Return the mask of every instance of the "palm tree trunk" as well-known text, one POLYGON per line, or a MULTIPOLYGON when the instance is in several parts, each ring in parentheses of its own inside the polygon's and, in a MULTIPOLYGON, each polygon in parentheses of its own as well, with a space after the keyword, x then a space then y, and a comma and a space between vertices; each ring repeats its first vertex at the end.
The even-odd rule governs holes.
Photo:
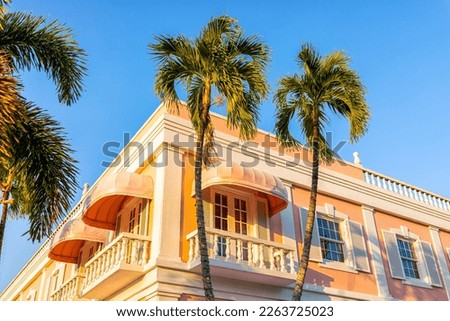
POLYGON ((215 301, 211 279, 209 260, 206 234, 204 213, 202 191, 202 185, 201 187, 202 177, 203 149, 205 129, 203 128, 199 134, 200 134, 196 143, 195 170, 195 181, 196 203, 196 210, 197 228, 199 240, 201 266, 202 278, 206 301, 215 301))
POLYGON ((196 208, 197 228, 199 240, 202 279, 206 300, 211 301, 215 301, 212 284, 211 277, 207 243, 205 224, 202 188, 202 170, 204 146, 205 133, 207 126, 211 97, 211 85, 206 82, 203 90, 202 103, 202 109, 200 115, 201 119, 201 123, 196 144, 195 169, 195 181, 196 203, 196 208))
POLYGON ((0 223, 0 260, 1 258, 4 235, 6 225, 8 208, 9 202, 8 202, 10 194, 11 187, 12 187, 13 174, 11 171, 8 175, 6 184, 4 186, 1 199, 0 204, 2 204, 2 213, 0 223))
POLYGON ((318 185, 319 159, 319 146, 318 139, 319 135, 318 116, 317 110, 314 114, 313 133, 313 144, 312 148, 313 154, 313 162, 311 188, 310 197, 307 220, 305 230, 303 249, 298 272, 292 297, 292 301, 300 301, 302 294, 306 276, 309 260, 315 217, 318 185))

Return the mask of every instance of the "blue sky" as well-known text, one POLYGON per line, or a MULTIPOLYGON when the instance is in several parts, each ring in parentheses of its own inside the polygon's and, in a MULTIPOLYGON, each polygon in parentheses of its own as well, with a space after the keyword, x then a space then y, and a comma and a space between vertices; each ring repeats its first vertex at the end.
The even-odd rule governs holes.
MULTIPOLYGON (((354 145, 346 144, 340 151, 340 156, 351 161, 353 151, 359 151, 363 166, 448 197, 450 193, 447 182, 450 178, 450 154, 447 150, 450 102, 450 0, 420 1, 333 1, 329 0, 269 1, 207 0, 197 1, 127 1, 107 0, 85 1, 15 0, 9 10, 18 10, 46 16, 49 21, 57 19, 73 29, 77 40, 88 53, 88 76, 85 80, 85 92, 80 100, 71 107, 61 106, 56 99, 54 84, 43 74, 25 71, 21 76, 26 89, 24 95, 51 113, 65 128, 79 163, 79 199, 84 182, 93 183, 103 170, 101 162, 112 160, 102 154, 102 146, 109 141, 123 142, 123 133, 134 134, 158 105, 159 101, 153 91, 155 63, 150 57, 147 45, 157 34, 195 36, 211 17, 226 14, 236 18, 247 34, 258 34, 272 49, 272 61, 267 72, 272 90, 281 76, 298 72, 295 59, 302 43, 311 42, 324 55, 335 50, 344 50, 352 58, 351 67, 357 71, 368 91, 367 100, 371 107, 372 117, 367 135, 354 145)), ((2 259, 0 263, 0 291, 10 282, 39 246, 20 236, 28 229, 23 221, 8 221, 2 259)), ((271 98, 261 106, 261 121, 258 127, 272 132, 274 109, 271 98)), ((333 119, 332 130, 334 144, 347 139, 348 127, 345 121, 333 119)))

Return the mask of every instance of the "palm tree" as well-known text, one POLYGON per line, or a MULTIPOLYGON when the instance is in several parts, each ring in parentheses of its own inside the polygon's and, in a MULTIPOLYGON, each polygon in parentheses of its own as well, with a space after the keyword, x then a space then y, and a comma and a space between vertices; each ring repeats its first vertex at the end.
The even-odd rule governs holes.
POLYGON ((187 93, 187 107, 193 127, 196 134, 195 167, 196 216, 200 250, 200 255, 203 283, 206 300, 214 300, 210 271, 205 226, 202 191, 202 165, 209 165, 209 155, 213 152, 214 136, 214 128, 210 115, 210 107, 220 99, 213 101, 212 96, 216 91, 218 96, 226 99, 227 125, 232 129, 239 129, 241 139, 250 139, 255 134, 258 117, 259 104, 265 99, 268 93, 268 86, 265 74, 265 69, 269 60, 268 47, 262 43, 257 36, 244 36, 242 30, 235 19, 225 16, 220 16, 209 21, 198 37, 193 40, 189 39, 182 35, 175 37, 158 36, 155 43, 149 46, 159 65, 156 77, 155 91, 172 110, 179 110, 179 100, 176 89, 178 83, 184 85, 187 93))
POLYGON ((324 125, 328 123, 329 119, 326 113, 327 109, 340 116, 347 118, 350 124, 350 141, 355 142, 365 134, 370 116, 369 108, 365 100, 365 90, 357 73, 349 68, 349 57, 341 51, 334 52, 323 58, 312 45, 305 44, 298 55, 298 62, 303 71, 301 75, 285 76, 279 82, 279 86, 274 97, 274 101, 277 107, 275 127, 277 138, 284 147, 297 148, 301 145, 292 135, 289 129, 290 122, 294 116, 299 123, 302 132, 312 150, 313 157, 310 198, 302 254, 292 300, 300 300, 308 265, 315 215, 319 173, 319 158, 326 162, 332 162, 333 154, 323 134, 324 125))
POLYGON ((3 204, 0 225, 0 257, 2 248, 5 228, 9 210, 14 215, 28 219, 30 227, 28 231, 29 236, 32 241, 39 241, 50 234, 55 222, 62 218, 63 214, 70 206, 70 201, 73 197, 76 186, 76 180, 77 170, 75 165, 76 161, 70 156, 72 152, 58 123, 52 119, 39 108, 28 102, 22 100, 22 105, 18 107, 21 114, 20 122, 7 126, 5 135, 6 139, 3 144, 7 146, 9 157, 0 157, 0 180, 2 193, 0 199, 0 204, 3 204))
POLYGON ((85 60, 86 54, 73 39, 72 31, 56 21, 46 23, 46 18, 18 12, 6 13, 5 7, 10 1, 0 0, 0 178, 2 213, 0 224, 0 256, 2 247, 9 205, 12 213, 21 213, 29 219, 30 225, 29 234, 32 241, 39 241, 51 232, 51 228, 69 207, 75 188, 76 167, 70 155, 70 149, 58 123, 54 121, 39 108, 28 102, 20 94, 22 87, 16 75, 19 70, 35 68, 46 73, 55 82, 59 101, 67 105, 74 103, 80 96, 83 87, 82 80, 86 73, 85 60))

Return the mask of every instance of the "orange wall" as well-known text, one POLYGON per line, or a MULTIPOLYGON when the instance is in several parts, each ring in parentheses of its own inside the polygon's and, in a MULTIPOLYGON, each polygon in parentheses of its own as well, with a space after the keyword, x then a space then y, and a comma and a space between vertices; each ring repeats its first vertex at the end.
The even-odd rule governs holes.
POLYGON ((390 275, 390 272, 382 230, 388 230, 391 228, 399 228, 403 225, 408 227, 410 232, 419 235, 421 240, 431 243, 432 242, 428 226, 423 225, 384 213, 377 211, 375 213, 375 217, 380 245, 390 293, 395 299, 404 300, 448 300, 444 289, 435 287, 431 289, 424 288, 405 284, 402 283, 402 280, 392 279, 390 275))
POLYGON ((181 216, 181 247, 181 259, 186 262, 188 259, 189 248, 189 244, 186 239, 186 235, 193 231, 197 228, 195 208, 195 198, 191 196, 192 194, 192 186, 194 179, 194 155, 185 153, 184 158, 184 166, 182 175, 183 179, 182 186, 182 201, 183 203, 181 216))
MULTIPOLYGON (((354 273, 337 270, 321 266, 320 263, 310 261, 306 278, 306 282, 320 286, 330 287, 333 288, 358 292, 366 294, 377 295, 378 291, 375 276, 371 273, 363 273, 365 272, 354 273)), ((319 194, 317 200, 317 206, 323 206, 327 203, 335 206, 335 210, 348 216, 350 220, 363 224, 363 220, 361 206, 356 204, 351 203, 327 196, 319 194)), ((308 208, 310 192, 303 188, 297 187, 293 187, 293 203, 297 206, 308 208)), ((297 208, 295 227, 299 256, 301 256, 302 247, 300 223, 298 221, 298 210, 297 208)), ((371 258, 369 254, 369 262, 371 258)))

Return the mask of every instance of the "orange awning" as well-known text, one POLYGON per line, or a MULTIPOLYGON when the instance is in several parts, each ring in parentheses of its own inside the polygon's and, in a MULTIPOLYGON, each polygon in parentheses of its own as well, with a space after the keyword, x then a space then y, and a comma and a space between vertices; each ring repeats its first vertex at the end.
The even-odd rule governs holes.
POLYGON ((128 196, 149 199, 153 198, 153 181, 150 176, 134 173, 124 171, 103 177, 86 196, 82 218, 85 223, 92 226, 105 229, 114 230, 116 222, 116 218, 124 200, 128 196))
POLYGON ((67 222, 56 234, 52 240, 48 257, 57 261, 69 263, 76 263, 79 255, 79 251, 86 241, 105 242, 106 238, 106 230, 93 227, 87 225, 80 219, 75 219, 67 222))
MULTIPOLYGON (((262 193, 268 200, 270 215, 276 214, 288 206, 288 199, 287 192, 280 179, 272 174, 250 167, 244 167, 237 163, 232 163, 232 166, 227 166, 225 163, 215 167, 210 167, 207 169, 202 171, 202 188, 204 193, 210 186, 226 185, 230 185, 262 193)), ((194 186, 195 182, 193 182, 193 193, 195 196, 195 191, 194 186)))

